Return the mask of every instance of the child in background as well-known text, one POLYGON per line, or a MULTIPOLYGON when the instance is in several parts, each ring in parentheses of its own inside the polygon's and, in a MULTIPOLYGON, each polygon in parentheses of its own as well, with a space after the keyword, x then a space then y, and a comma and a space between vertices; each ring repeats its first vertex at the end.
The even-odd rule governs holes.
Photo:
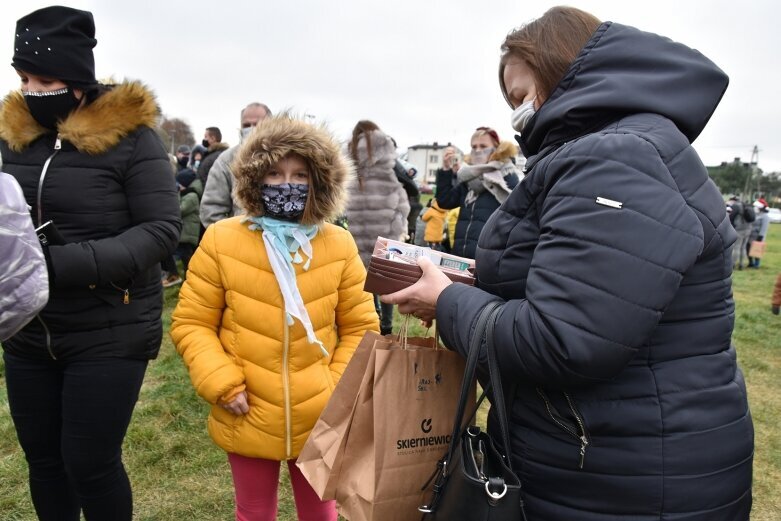
POLYGON ((435 249, 441 249, 445 219, 447 211, 439 207, 435 199, 431 199, 428 203, 429 207, 424 214, 422 218, 426 223, 425 240, 428 246, 435 249))
POLYGON ((365 270, 350 232, 326 222, 341 213, 352 168, 341 152, 339 143, 325 130, 284 115, 261 121, 241 147, 231 168, 236 178, 235 193, 247 215, 223 220, 210 226, 193 257, 172 318, 171 335, 190 372, 192 382, 199 395, 212 404, 207 428, 213 440, 228 453, 236 494, 236 520, 255 521, 276 519, 279 463, 287 460, 299 519, 337 520, 334 501, 321 502, 294 463, 364 333, 380 329, 371 296, 363 291, 365 270))

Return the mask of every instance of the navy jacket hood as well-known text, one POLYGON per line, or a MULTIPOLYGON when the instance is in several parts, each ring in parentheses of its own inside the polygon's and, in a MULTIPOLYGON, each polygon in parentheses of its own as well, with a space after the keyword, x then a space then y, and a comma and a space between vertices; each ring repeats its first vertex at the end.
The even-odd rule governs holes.
POLYGON ((605 22, 598 28, 552 93, 521 134, 519 142, 526 157, 534 155, 545 147, 582 136, 628 114, 641 113, 655 113, 670 119, 691 143, 696 139, 710 118, 728 86, 728 76, 710 60, 699 52, 667 38, 613 22, 605 22))

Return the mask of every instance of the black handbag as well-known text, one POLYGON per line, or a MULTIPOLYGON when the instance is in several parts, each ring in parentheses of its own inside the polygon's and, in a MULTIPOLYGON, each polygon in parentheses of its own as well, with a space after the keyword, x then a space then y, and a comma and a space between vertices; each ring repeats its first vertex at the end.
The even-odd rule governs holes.
POLYGON ((459 404, 447 454, 438 462, 436 470, 422 490, 426 490, 433 480, 433 495, 428 504, 418 508, 423 514, 422 520, 507 521, 526 521, 520 481, 512 470, 509 455, 509 431, 502 387, 493 340, 493 330, 501 306, 497 303, 490 303, 479 315, 470 347, 461 389, 459 404), (490 388, 493 388, 491 401, 500 427, 502 448, 498 449, 490 436, 475 426, 470 426, 476 411, 490 388), (465 421, 464 416, 474 380, 481 346, 484 338, 487 344, 488 362, 490 380, 470 417, 465 421))

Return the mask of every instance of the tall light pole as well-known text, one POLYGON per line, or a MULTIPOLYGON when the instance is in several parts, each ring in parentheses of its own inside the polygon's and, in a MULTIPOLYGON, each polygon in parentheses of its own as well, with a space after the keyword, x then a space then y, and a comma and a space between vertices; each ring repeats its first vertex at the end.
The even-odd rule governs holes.
POLYGON ((754 197, 752 187, 752 183, 753 179, 758 173, 758 165, 757 167, 759 150, 757 144, 753 148, 750 160, 748 173, 744 189, 744 196, 745 198, 747 193, 749 198, 753 200, 754 197))

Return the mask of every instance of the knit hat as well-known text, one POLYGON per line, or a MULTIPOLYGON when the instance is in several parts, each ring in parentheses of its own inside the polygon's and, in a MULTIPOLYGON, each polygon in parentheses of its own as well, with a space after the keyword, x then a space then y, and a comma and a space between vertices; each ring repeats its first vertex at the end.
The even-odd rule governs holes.
POLYGON ((181 144, 183 145, 179 145, 176 151, 178 153, 188 154, 188 156, 191 152, 191 150, 189 146, 185 144, 181 144))
POLYGON ((92 50, 96 45, 94 20, 92 13, 63 6, 51 6, 33 12, 21 18, 17 21, 14 45, 15 50, 12 63, 13 67, 21 71, 63 81, 67 85, 82 89, 97 83, 95 76, 94 58, 92 50))

